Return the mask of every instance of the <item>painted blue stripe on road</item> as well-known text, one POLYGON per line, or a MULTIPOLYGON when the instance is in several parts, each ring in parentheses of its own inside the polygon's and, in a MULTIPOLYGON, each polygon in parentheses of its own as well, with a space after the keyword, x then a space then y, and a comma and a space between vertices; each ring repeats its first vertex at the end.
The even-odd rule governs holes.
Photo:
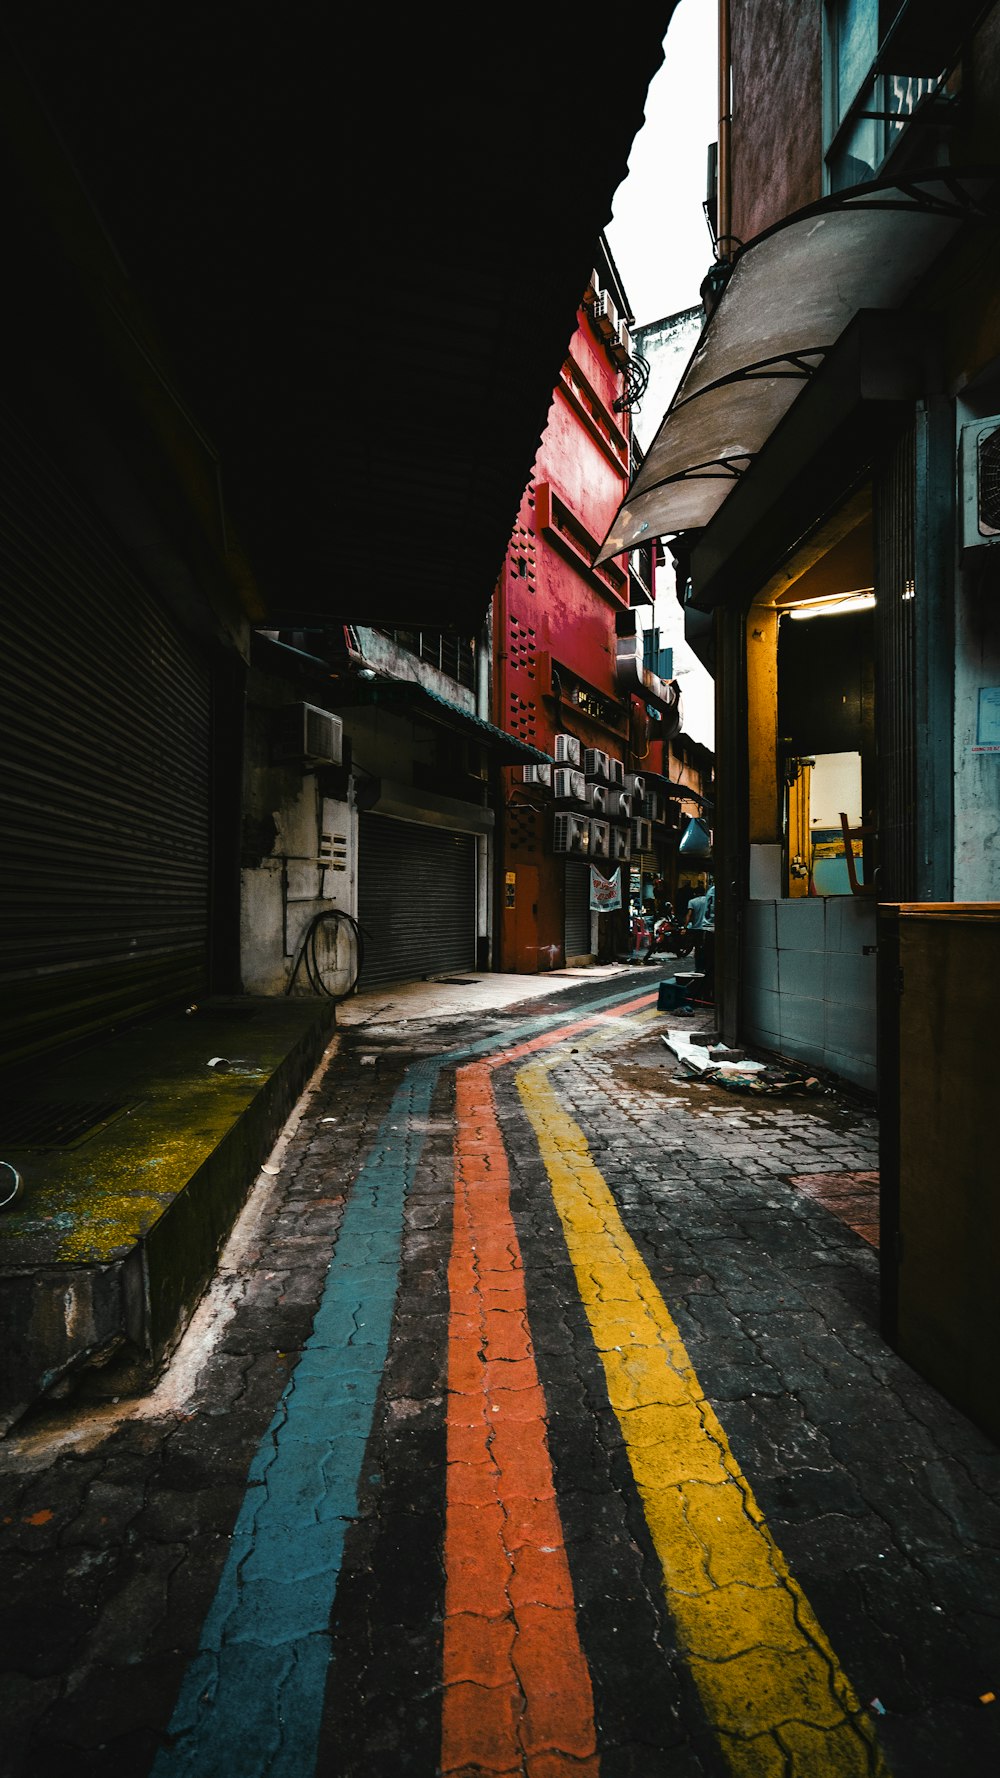
POLYGON ((635 997, 634 979, 627 989, 566 1010, 565 1016, 549 1013, 470 1045, 410 1065, 351 1189, 314 1326, 254 1459, 219 1587, 202 1629, 199 1651, 184 1677, 165 1745, 154 1760, 150 1778, 307 1778, 314 1773, 331 1647, 329 1626, 347 1532, 357 1514, 360 1477, 387 1352, 400 1274, 404 1205, 421 1156, 434 1088, 441 1070, 635 997))

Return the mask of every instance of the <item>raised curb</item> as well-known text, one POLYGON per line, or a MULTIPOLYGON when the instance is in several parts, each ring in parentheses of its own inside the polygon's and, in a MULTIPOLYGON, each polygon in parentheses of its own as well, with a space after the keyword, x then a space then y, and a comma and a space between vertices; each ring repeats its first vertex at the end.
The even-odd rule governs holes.
POLYGON ((214 1271, 220 1250, 256 1174, 333 1033, 336 1009, 333 1001, 239 998, 209 1001, 190 1014, 178 1013, 124 1032, 25 1081, 23 1092, 43 1114, 47 1104, 118 1104, 120 1113, 71 1147, 5 1147, 3 1155, 23 1172, 23 1197, 0 1217, 0 1333, 7 1357, 0 1386, 0 1434, 8 1431, 40 1397, 78 1370, 116 1355, 129 1359, 137 1377, 148 1376, 174 1343, 214 1271))

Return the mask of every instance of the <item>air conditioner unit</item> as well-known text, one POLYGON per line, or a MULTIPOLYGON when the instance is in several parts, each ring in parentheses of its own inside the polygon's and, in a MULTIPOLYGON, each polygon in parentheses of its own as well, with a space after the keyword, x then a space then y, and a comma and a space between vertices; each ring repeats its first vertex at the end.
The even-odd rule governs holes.
POLYGON ((645 793, 645 778, 640 774, 626 774, 625 783, 625 788, 631 795, 637 805, 643 800, 645 793))
POLYGON ((615 336, 608 342, 610 355, 617 366, 622 369, 626 369, 632 354, 632 348, 631 337, 625 324, 621 322, 615 336))
POLYGON ((625 781, 625 774, 623 761, 609 754, 608 759, 608 780, 611 785, 617 787, 624 787, 625 781))
POLYGON ((583 766, 586 776, 607 783, 609 774, 608 769, 608 754, 600 749, 585 749, 583 756, 583 766))
POLYGON ((620 324, 616 306, 606 291, 601 291, 595 299, 591 313, 594 324, 603 339, 610 342, 617 336, 620 324))
POLYGON ((630 794, 626 791, 612 789, 609 794, 607 807, 609 816, 614 820, 629 820, 632 815, 633 800, 630 794))
POLYGON ((564 854, 574 854, 585 856, 589 853, 591 824, 587 817, 567 812, 555 814, 553 828, 553 852, 564 854))
POLYGON ((603 784, 594 782, 585 784, 584 793, 584 800, 588 808, 592 813, 602 816, 608 812, 608 787, 603 784))
POLYGON ((276 761, 304 764, 308 766, 341 765, 343 761, 343 725, 342 718, 322 708, 305 703, 295 703, 277 711, 272 736, 272 756, 276 761))
POLYGON ((582 751, 581 744, 578 738, 567 733, 556 733, 555 738, 555 758, 557 762, 580 767, 582 763, 582 751))
POLYGON ((566 800, 583 801, 585 797, 586 784, 583 772, 569 767, 557 767, 553 774, 553 782, 554 794, 557 799, 566 800))
POLYGON ((648 790, 645 795, 642 804, 642 815, 649 821, 664 822, 667 817, 667 805, 666 798, 660 790, 648 790))
POLYGON ((1000 542, 1000 414, 965 424, 961 427, 959 459, 960 489, 962 516, 962 547, 966 550, 1000 542))
POLYGON ((610 836, 610 858, 616 862, 630 860, 630 827, 612 826, 610 836))
POLYGON ((590 856, 605 858, 609 856, 610 844, 610 827, 608 822, 603 820, 590 820, 590 856))
POLYGON ((530 765, 525 765, 522 769, 522 780, 525 784, 540 785, 551 787, 552 779, 552 767, 548 762, 530 765))
POLYGON ((650 821, 643 818, 633 818, 630 828, 632 854, 651 851, 652 846, 652 830, 650 821))

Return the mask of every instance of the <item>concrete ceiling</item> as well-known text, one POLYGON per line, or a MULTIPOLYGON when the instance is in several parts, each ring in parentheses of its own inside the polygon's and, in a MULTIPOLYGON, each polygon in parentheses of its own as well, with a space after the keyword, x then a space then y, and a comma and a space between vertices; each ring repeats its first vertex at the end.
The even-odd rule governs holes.
POLYGON ((267 622, 421 623, 473 630, 487 610, 601 232, 609 221, 676 0, 631 10, 626 22, 573 8, 496 8, 480 14, 429 8, 382 13, 250 4, 238 9, 97 0, 93 7, 28 0, 8 11, 7 30, 130 277, 156 321, 185 400, 219 454, 226 510, 252 565, 267 622))

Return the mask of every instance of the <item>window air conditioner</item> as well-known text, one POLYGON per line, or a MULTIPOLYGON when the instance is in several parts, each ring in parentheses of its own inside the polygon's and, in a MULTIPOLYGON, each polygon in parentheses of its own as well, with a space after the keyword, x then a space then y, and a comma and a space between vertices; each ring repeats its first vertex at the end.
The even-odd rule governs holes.
POLYGON ((548 763, 531 764, 522 767, 522 781, 526 784, 551 786, 552 778, 552 768, 548 763))
POLYGON ((961 427, 959 460, 960 496, 962 515, 962 548, 969 549, 1000 542, 1000 414, 965 424, 961 427))
POLYGON ((604 816, 608 810, 608 787, 599 783, 585 783, 584 800, 589 810, 597 815, 604 816))
POLYGON ((603 820, 590 820, 590 856, 605 858, 609 857, 610 843, 610 827, 608 822, 603 820))
POLYGON ((611 356, 620 369, 625 369, 628 364, 632 351, 631 338, 628 330, 624 323, 621 323, 614 338, 609 343, 611 356))
POLYGON ((608 801, 608 815, 613 819, 630 820, 632 813, 633 799, 628 792, 620 790, 611 790, 608 801))
POLYGON ((630 860, 630 831, 628 827, 613 826, 611 830, 610 857, 615 862, 630 860))
POLYGON ((626 774, 625 785, 626 790, 630 793, 637 805, 641 803, 645 794, 645 778, 640 774, 626 774))
POLYGON ((617 337, 620 325, 616 306, 606 291, 600 291, 596 297, 592 309, 592 319, 597 330, 604 340, 611 341, 617 337))
POLYGON ((652 847, 652 830, 650 821, 644 818, 634 818, 631 823, 631 845, 633 854, 650 851, 652 847))
POLYGON ((305 703, 296 703, 277 711, 273 738, 273 758, 278 761, 305 764, 309 766, 341 765, 343 760, 343 723, 340 717, 324 709, 305 703))
POLYGON ((609 775, 608 768, 608 754, 600 749, 585 749, 583 757, 583 764, 585 773, 588 778, 599 780, 606 783, 609 775))
POLYGON ((648 821, 665 822, 667 813, 666 799, 660 790, 650 790, 644 796, 642 806, 642 814, 648 821))
POLYGON ((582 753, 581 744, 578 738, 567 733, 556 733, 555 738, 555 757, 557 762, 577 767, 582 765, 582 753))
POLYGON ((590 822, 586 817, 568 812, 555 814, 553 830, 553 852, 586 856, 590 846, 590 822))
POLYGON ((557 767, 553 774, 553 786, 556 799, 584 801, 586 784, 583 772, 567 767, 557 767))
POLYGON ((613 756, 608 755, 608 777, 610 785, 618 787, 624 787, 625 781, 625 775, 623 762, 613 756))

